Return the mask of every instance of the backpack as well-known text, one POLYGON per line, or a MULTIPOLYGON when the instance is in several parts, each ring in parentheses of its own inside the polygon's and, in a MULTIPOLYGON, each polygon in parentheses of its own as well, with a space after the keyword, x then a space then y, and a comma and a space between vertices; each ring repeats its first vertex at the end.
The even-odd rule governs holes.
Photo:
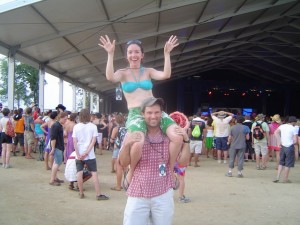
POLYGON ((127 131, 126 127, 122 126, 121 125, 118 129, 118 135, 115 141, 115 143, 117 147, 118 148, 120 149, 122 145, 124 139, 127 132, 127 131))
POLYGON ((9 119, 6 124, 5 134, 11 137, 15 137, 15 134, 13 125, 10 119, 9 119))
POLYGON ((193 129, 192 134, 193 137, 196 138, 200 137, 201 135, 201 130, 198 124, 196 124, 193 129))
POLYGON ((256 124, 253 130, 253 135, 254 139, 258 140, 262 140, 265 136, 265 132, 262 127, 262 123, 264 122, 260 123, 256 122, 256 124))

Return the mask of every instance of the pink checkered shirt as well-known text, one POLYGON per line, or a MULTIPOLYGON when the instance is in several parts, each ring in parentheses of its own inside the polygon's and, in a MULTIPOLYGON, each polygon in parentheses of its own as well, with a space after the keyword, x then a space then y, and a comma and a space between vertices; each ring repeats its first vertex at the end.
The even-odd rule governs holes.
MULTIPOLYGON (((127 191, 128 196, 133 197, 151 198, 157 196, 161 195, 167 192, 172 186, 172 176, 170 172, 169 159, 169 139, 164 135, 163 142, 159 143, 151 143, 146 139, 142 150, 142 154, 141 158, 134 171, 132 180, 129 187, 127 191), (159 166, 162 162, 166 164, 166 176, 159 176, 159 166)), ((162 139, 161 135, 158 138, 162 139)))

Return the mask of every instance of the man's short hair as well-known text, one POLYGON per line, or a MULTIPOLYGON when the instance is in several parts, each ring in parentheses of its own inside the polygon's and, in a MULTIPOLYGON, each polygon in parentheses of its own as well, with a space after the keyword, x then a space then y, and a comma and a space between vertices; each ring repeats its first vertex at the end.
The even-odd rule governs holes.
POLYGON ((289 123, 297 122, 297 118, 294 116, 289 116, 288 120, 288 124, 289 123))
POLYGON ((160 106, 161 110, 163 110, 164 104, 164 100, 161 98, 160 98, 151 97, 147 98, 142 102, 141 107, 141 111, 144 112, 145 112, 145 108, 148 107, 155 105, 156 105, 156 104, 160 106))
POLYGON ((85 108, 86 109, 82 109, 79 114, 79 118, 80 122, 85 124, 90 122, 91 118, 91 115, 89 110, 85 108))
POLYGON ((2 112, 4 116, 8 116, 10 112, 11 111, 7 108, 4 108, 2 111, 2 112))
POLYGON ((243 116, 239 115, 236 117, 237 123, 242 123, 246 120, 245 119, 243 116))
POLYGON ((29 115, 32 113, 32 108, 28 107, 25 109, 26 114, 29 115))

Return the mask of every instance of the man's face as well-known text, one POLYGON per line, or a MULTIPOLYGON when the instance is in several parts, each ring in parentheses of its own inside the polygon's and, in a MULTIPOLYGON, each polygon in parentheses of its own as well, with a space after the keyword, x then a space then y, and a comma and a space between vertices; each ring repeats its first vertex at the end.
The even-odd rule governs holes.
POLYGON ((158 127, 160 125, 160 121, 162 116, 162 112, 160 106, 158 105, 152 105, 154 106, 146 107, 145 109, 145 113, 144 111, 143 115, 145 119, 146 124, 150 127, 158 127))
POLYGON ((59 119, 61 120, 59 121, 62 125, 66 123, 68 119, 68 117, 66 116, 59 119))

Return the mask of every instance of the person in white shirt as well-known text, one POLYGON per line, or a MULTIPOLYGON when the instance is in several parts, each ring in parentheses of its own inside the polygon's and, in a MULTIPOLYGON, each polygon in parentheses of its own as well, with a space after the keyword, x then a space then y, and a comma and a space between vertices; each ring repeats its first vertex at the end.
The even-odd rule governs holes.
POLYGON ((228 144, 228 139, 230 128, 229 122, 231 121, 234 115, 234 114, 227 112, 223 111, 219 111, 211 114, 211 116, 214 122, 215 130, 216 146, 218 159, 218 163, 221 163, 221 154, 223 150, 224 156, 224 163, 227 163, 229 145, 228 144))
POLYGON ((96 193, 96 200, 108 200, 108 197, 100 193, 100 188, 99 181, 97 173, 97 168, 96 159, 94 151, 94 147, 98 134, 96 125, 90 122, 91 118, 90 112, 86 109, 82 109, 79 116, 80 123, 76 124, 73 129, 73 134, 72 134, 76 156, 77 179, 79 190, 79 197, 84 199, 83 188, 83 173, 84 165, 86 164, 89 171, 91 171, 95 189, 96 193))
POLYGON ((281 173, 284 167, 284 177, 283 182, 286 183, 290 183, 292 182, 288 179, 290 168, 294 166, 295 162, 294 145, 297 141, 297 133, 294 128, 295 125, 297 121, 296 117, 292 116, 290 116, 287 123, 280 126, 277 129, 274 133, 277 139, 277 143, 278 147, 281 147, 280 154, 280 160, 278 169, 277 176, 273 182, 278 183, 279 182, 281 173))

